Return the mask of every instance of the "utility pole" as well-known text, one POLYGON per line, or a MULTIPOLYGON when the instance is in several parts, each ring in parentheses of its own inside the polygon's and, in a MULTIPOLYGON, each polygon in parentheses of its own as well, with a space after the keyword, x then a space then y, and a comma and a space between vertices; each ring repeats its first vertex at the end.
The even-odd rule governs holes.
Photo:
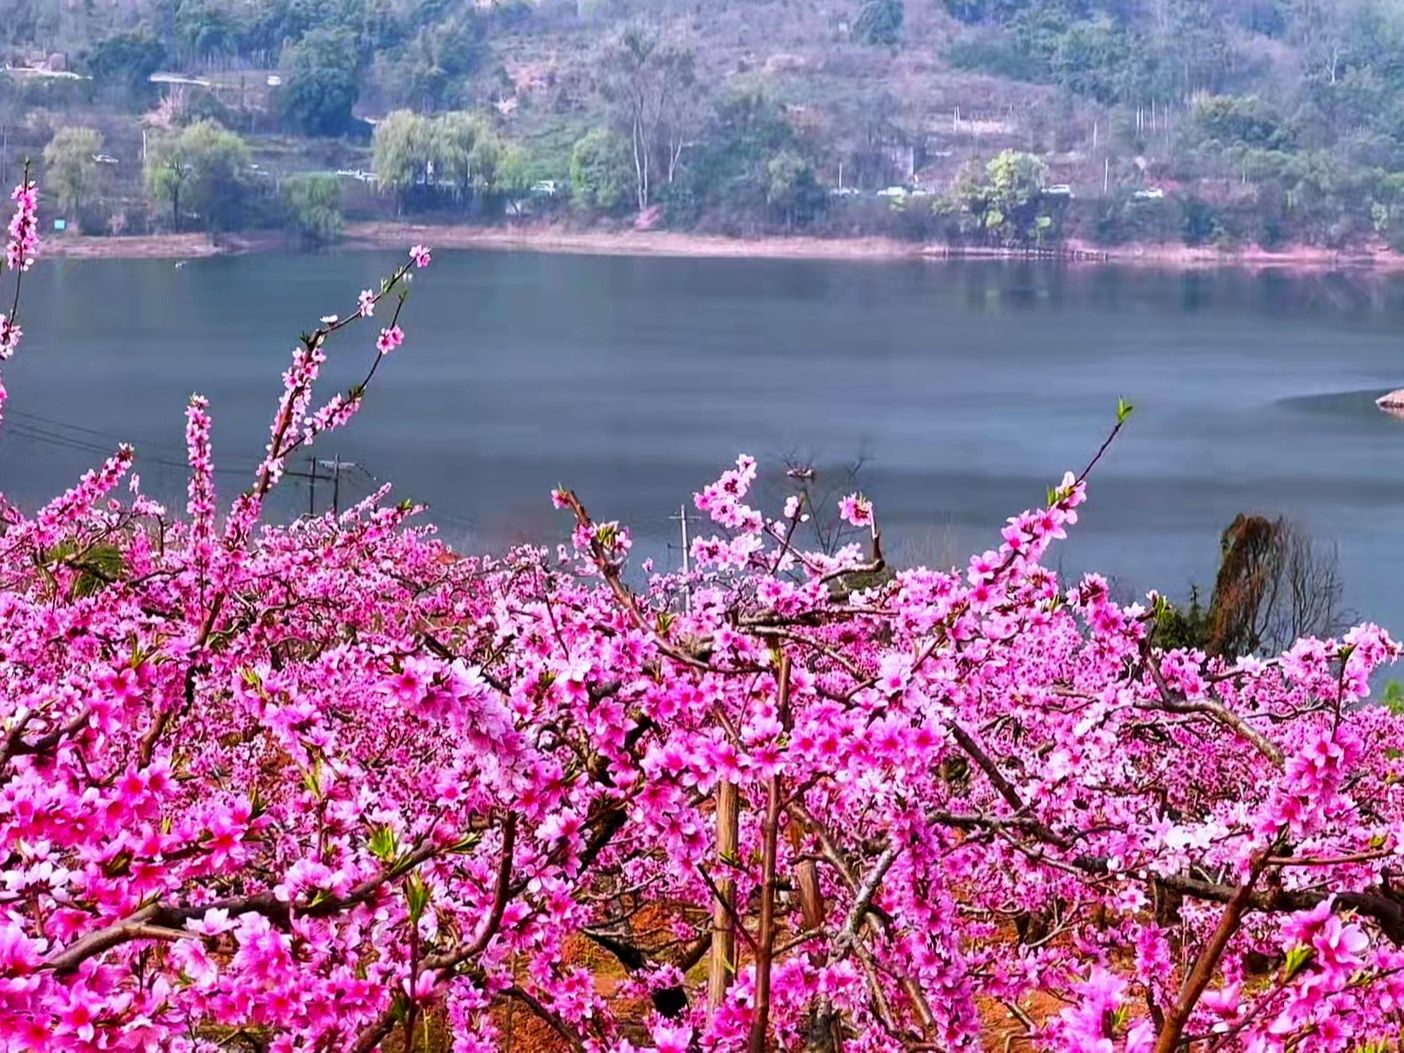
POLYGON ((688 527, 688 517, 685 504, 680 504, 678 515, 668 517, 680 524, 682 552, 682 568, 684 574, 690 574, 690 561, 688 527))
MULTIPOLYGON (((686 504, 680 504, 679 510, 676 516, 670 516, 669 519, 678 522, 680 526, 682 550, 682 568, 684 576, 690 575, 690 549, 688 527, 689 515, 688 517, 686 504)), ((685 597, 685 609, 690 611, 691 592, 690 583, 686 586, 685 597)))
POLYGON ((333 477, 333 492, 332 505, 334 514, 340 515, 340 501, 339 496, 342 471, 355 469, 360 466, 353 462, 342 462, 338 454, 331 460, 323 460, 319 462, 322 468, 331 470, 333 477))
POLYGON ((315 489, 318 480, 324 478, 318 468, 329 471, 333 488, 332 507, 334 514, 340 514, 340 485, 342 471, 355 469, 360 466, 353 462, 343 462, 337 454, 333 459, 309 459, 309 468, 308 472, 294 471, 286 471, 285 475, 309 480, 309 499, 308 512, 309 516, 316 516, 315 489))

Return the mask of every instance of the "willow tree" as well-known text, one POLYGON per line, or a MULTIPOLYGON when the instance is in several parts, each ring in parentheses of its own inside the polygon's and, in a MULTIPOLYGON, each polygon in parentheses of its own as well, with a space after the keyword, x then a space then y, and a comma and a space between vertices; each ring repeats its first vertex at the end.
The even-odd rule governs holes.
POLYGON ((432 121, 407 109, 390 112, 376 127, 373 140, 373 157, 377 179, 380 186, 395 193, 397 197, 397 208, 402 208, 408 190, 427 181, 432 159, 432 121))
POLYGON ((75 214, 87 200, 97 183, 101 169, 96 159, 102 150, 104 142, 102 134, 95 129, 69 126, 58 129, 44 149, 43 154, 48 186, 52 188, 61 210, 68 214, 75 214))

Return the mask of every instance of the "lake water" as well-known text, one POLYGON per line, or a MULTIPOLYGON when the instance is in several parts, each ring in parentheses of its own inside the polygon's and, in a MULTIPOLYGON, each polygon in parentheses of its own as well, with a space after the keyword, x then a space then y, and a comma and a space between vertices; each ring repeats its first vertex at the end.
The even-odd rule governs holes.
MULTIPOLYGON (((861 457, 861 488, 875 498, 893 550, 907 558, 948 561, 994 542, 1004 517, 1041 500, 1048 484, 1085 463, 1111 423, 1119 395, 1138 406, 1131 426, 1096 473, 1083 521, 1060 550, 1064 570, 1102 569, 1128 588, 1158 587, 1176 596, 1213 577, 1220 531, 1240 510, 1289 515, 1338 547, 1350 605, 1404 636, 1404 424, 1375 410, 1373 397, 1404 382, 1404 281, 1356 273, 1306 277, 1001 263, 893 263, 643 259, 443 252, 417 282, 404 319, 409 341, 384 367, 359 418, 322 450, 359 466, 343 473, 343 501, 365 494, 375 478, 394 481, 396 496, 426 500, 450 537, 477 546, 560 539, 565 526, 547 498, 553 484, 574 485, 597 516, 632 523, 642 551, 676 562, 677 506, 743 450, 779 470, 786 458, 815 461, 826 478, 861 457)), ((349 309, 356 291, 399 261, 393 255, 338 254, 316 257, 271 255, 192 262, 43 262, 26 282, 24 349, 4 370, 11 398, 0 440, 0 488, 29 504, 67 484, 121 438, 135 442, 146 488, 180 500, 184 399, 195 389, 212 398, 223 497, 237 492, 261 447, 290 346, 321 314, 349 309)), ((335 344, 326 394, 363 371, 373 349, 368 331, 335 344)), ((308 507, 306 482, 290 479, 279 512, 288 516, 308 507)))

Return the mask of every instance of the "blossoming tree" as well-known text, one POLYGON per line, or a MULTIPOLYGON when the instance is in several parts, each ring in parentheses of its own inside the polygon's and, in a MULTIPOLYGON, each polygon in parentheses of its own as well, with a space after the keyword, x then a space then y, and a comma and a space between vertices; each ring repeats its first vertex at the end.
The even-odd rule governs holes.
MULTIPOLYGON (((746 456, 695 498, 716 529, 694 543, 688 575, 627 571, 628 529, 593 517, 570 490, 553 495, 572 528, 571 546, 474 557, 451 551, 407 508, 372 499, 344 514, 263 526, 261 509, 289 457, 355 416, 387 355, 401 353, 404 295, 430 253, 422 247, 345 317, 325 316, 293 352, 256 478, 226 506, 215 493, 207 402, 195 396, 188 409, 189 493, 183 516, 142 495, 126 448, 32 515, 6 506, 0 541, 0 1047, 11 1050, 508 1050, 513 1019, 534 1018, 552 1048, 588 1053, 963 1050, 1014 1043, 1059 1052, 1394 1050, 1404 1021, 1404 770, 1399 719, 1366 702, 1371 672, 1399 648, 1376 626, 1231 663, 1156 645, 1164 600, 1121 606, 1098 576, 1065 585, 1041 561, 1076 519, 1093 463, 1004 526, 997 545, 956 570, 907 569, 885 578, 875 510, 856 493, 839 510, 866 540, 829 555, 803 549, 808 505, 796 495, 772 515, 748 503, 758 466, 746 456), (381 314, 363 384, 318 403, 313 390, 330 348, 381 314)), ((17 284, 36 254, 35 187, 17 189, 8 263, 17 284)), ((3 357, 19 346, 18 294, 0 324, 3 357)))

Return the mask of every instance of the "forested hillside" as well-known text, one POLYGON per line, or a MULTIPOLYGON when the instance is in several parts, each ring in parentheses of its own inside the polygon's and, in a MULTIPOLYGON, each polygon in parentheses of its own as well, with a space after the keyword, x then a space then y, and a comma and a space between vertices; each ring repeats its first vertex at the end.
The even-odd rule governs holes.
POLYGON ((881 233, 918 239, 1014 246, 1049 245, 1062 239, 1352 247, 1404 244, 1404 6, 1390 0, 602 0, 485 3, 447 0, 5 0, 0 26, 10 71, 0 95, 5 165, 42 155, 61 211, 86 232, 245 228, 290 223, 313 245, 337 237, 344 216, 421 215, 432 220, 618 222, 726 232, 881 233))

